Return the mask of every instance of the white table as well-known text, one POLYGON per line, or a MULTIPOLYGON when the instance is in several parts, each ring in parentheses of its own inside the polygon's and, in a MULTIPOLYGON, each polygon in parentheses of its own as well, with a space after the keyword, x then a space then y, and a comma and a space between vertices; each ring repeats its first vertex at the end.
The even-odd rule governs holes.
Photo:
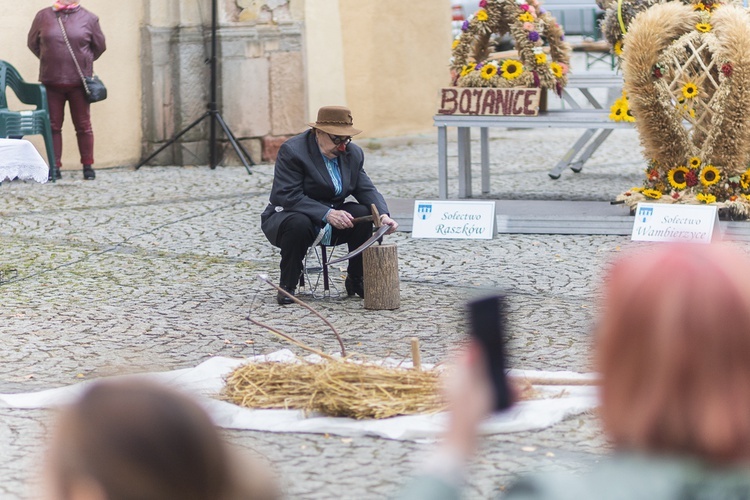
POLYGON ((458 165, 459 172, 458 185, 458 198, 472 197, 471 176, 470 131, 472 127, 480 127, 481 167, 481 188, 483 194, 489 194, 489 148, 488 131, 489 127, 508 128, 582 128, 587 129, 550 171, 549 176, 554 179, 559 178, 562 170, 569 167, 576 172, 580 171, 587 160, 616 128, 632 128, 632 123, 624 122, 616 122, 609 119, 609 103, 598 101, 590 90, 595 88, 616 89, 622 88, 622 77, 611 73, 602 74, 586 74, 571 76, 562 97, 571 108, 541 112, 536 116, 480 116, 458 115, 434 115, 434 124, 438 129, 438 162, 439 196, 442 200, 448 197, 447 169, 447 127, 457 127, 458 165), (575 89, 585 98, 585 102, 571 91, 575 89), (594 107, 584 109, 587 103, 594 107), (588 148, 581 152, 588 143, 588 148))
POLYGON ((29 141, 22 139, 0 139, 0 182, 16 179, 27 180, 32 180, 37 182, 44 183, 48 181, 49 168, 34 146, 29 141))

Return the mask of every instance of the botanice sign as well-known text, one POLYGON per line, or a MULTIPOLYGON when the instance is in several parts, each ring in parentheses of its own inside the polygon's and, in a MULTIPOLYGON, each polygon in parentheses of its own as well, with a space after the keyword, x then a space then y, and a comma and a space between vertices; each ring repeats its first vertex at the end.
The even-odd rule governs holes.
POLYGON ((534 116, 538 114, 541 89, 537 88, 487 88, 452 87, 441 89, 440 94, 438 113, 447 115, 518 116, 534 116))

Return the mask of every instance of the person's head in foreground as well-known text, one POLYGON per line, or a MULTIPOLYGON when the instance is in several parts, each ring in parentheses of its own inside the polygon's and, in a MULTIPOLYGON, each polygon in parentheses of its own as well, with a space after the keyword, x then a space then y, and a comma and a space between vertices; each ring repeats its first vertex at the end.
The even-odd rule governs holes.
POLYGON ((277 498, 276 490, 268 474, 253 463, 232 454, 201 407, 186 396, 146 381, 129 380, 101 382, 94 385, 75 403, 64 409, 59 417, 47 458, 46 482, 47 498, 58 500, 228 500, 277 498))
POLYGON ((604 308, 597 331, 596 362, 603 379, 601 413, 606 432, 620 449, 693 455, 715 462, 735 462, 750 459, 750 257, 736 249, 723 245, 671 244, 662 246, 647 254, 632 256, 617 263, 610 272, 606 287, 604 308))

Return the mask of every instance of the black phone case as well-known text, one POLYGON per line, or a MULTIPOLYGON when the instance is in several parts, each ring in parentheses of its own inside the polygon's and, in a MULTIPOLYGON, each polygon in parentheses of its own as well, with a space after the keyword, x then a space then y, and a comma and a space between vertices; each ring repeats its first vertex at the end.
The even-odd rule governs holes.
POLYGON ((505 328, 505 297, 500 295, 474 300, 467 305, 470 319, 470 333, 480 344, 484 353, 495 395, 495 410, 502 410, 508 408, 512 403, 510 392, 506 375, 506 367, 504 343, 503 336, 505 328))

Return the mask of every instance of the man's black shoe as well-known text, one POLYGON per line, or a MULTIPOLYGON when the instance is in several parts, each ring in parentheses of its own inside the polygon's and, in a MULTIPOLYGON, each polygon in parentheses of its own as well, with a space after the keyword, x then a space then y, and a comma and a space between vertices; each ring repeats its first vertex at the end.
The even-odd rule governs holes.
POLYGON ((352 296, 356 293, 359 297, 364 298, 364 286, 362 277, 357 277, 347 276, 345 281, 345 285, 346 291, 348 296, 352 296))
MULTIPOLYGON (((294 303, 294 300, 290 297, 279 291, 276 298, 278 305, 288 305, 294 303)), ((294 289, 288 289, 285 287, 281 286, 281 288, 289 293, 289 294, 294 295, 294 289)))

